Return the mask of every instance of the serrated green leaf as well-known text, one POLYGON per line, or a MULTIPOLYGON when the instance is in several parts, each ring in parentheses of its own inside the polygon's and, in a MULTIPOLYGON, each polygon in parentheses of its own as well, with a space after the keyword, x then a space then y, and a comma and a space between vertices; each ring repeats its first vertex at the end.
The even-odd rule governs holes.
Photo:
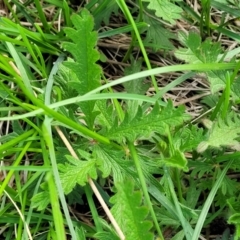
MULTIPOLYGON (((213 42, 209 39, 206 39, 203 43, 199 34, 199 33, 191 31, 188 35, 184 32, 180 31, 178 35, 178 37, 182 44, 186 46, 189 51, 189 55, 193 55, 192 56, 195 60, 190 62, 195 63, 208 63, 217 62, 220 54, 222 50, 221 51, 220 43, 213 42)), ((186 61, 184 56, 180 56, 182 55, 177 53, 180 52, 177 50, 175 55, 179 58, 186 61)))
POLYGON ((134 118, 138 111, 138 109, 141 105, 143 109, 143 102, 141 101, 131 100, 127 100, 126 103, 126 108, 124 109, 127 109, 128 115, 129 118, 132 119, 134 118))
POLYGON ((148 9, 154 10, 157 17, 160 17, 169 22, 172 24, 175 24, 175 20, 180 19, 181 17, 182 10, 181 8, 170 1, 168 0, 143 0, 144 2, 148 2, 148 9))
POLYGON ((95 25, 95 29, 99 29, 103 20, 104 24, 105 22, 105 25, 109 25, 109 20, 113 12, 116 15, 118 15, 119 6, 115 0, 98 0, 98 2, 97 6, 92 13, 94 17, 95 25))
POLYGON ((94 153, 98 159, 99 167, 103 174, 104 179, 105 178, 109 176, 112 173, 113 178, 114 182, 118 182, 123 181, 126 177, 131 178, 131 174, 126 170, 128 170, 133 167, 133 163, 132 161, 128 161, 124 159, 124 152, 111 148, 113 147, 107 146, 103 146, 103 144, 100 148, 97 144, 94 148, 94 153))
POLYGON ((24 132, 24 131, 20 123, 18 122, 20 121, 12 121, 12 124, 13 132, 18 134, 19 135, 23 134, 24 132))
MULTIPOLYGON (((150 83, 144 82, 145 78, 138 78, 140 79, 135 79, 135 80, 123 83, 124 88, 125 88, 128 93, 143 94, 145 94, 149 87, 150 87, 150 83)), ((131 74, 141 72, 142 62, 141 60, 135 61, 132 57, 131 59, 131 65, 130 67, 126 67, 124 71, 124 74, 127 76, 131 74)))
POLYGON ((134 185, 132 181, 127 180, 114 185, 117 187, 117 192, 110 200, 114 205, 111 210, 115 218, 123 232, 126 237, 126 240, 153 240, 153 235, 150 231, 152 224, 150 221, 145 220, 147 216, 149 211, 147 207, 141 206, 142 200, 142 195, 140 191, 134 191, 134 185))
POLYGON ((176 132, 175 133, 173 137, 173 142, 174 146, 176 149, 180 149, 182 151, 190 151, 196 148, 199 144, 201 142, 206 138, 203 133, 203 129, 196 126, 189 126, 180 129, 176 132))
POLYGON ((6 135, 1 136, 0 139, 1 144, 3 144, 4 143, 12 140, 19 136, 20 135, 15 132, 12 132, 6 135))
POLYGON ((174 217, 173 215, 164 208, 160 208, 156 210, 156 214, 159 221, 160 221, 161 225, 168 225, 176 227, 180 226, 179 225, 179 220, 175 218, 174 217))
MULTIPOLYGON (((76 185, 77 184, 84 186, 88 180, 88 178, 97 179, 97 163, 96 159, 87 159, 87 161, 83 161, 75 158, 71 156, 66 156, 68 162, 63 165, 64 164, 59 164, 58 166, 60 173, 60 177, 64 191, 65 195, 71 192, 76 185)), ((87 152, 86 155, 88 154, 87 152)))
POLYGON ((111 232, 98 232, 93 236, 97 239, 102 240, 119 240, 119 237, 111 232))
POLYGON ((41 187, 42 190, 34 195, 31 199, 31 205, 33 208, 37 208, 38 211, 41 211, 47 208, 47 207, 50 203, 50 198, 48 186, 47 182, 43 182, 40 187, 41 187))
POLYGON ((221 187, 222 194, 226 196, 226 194, 229 194, 230 196, 234 196, 236 193, 237 188, 238 190, 238 184, 239 184, 235 179, 231 179, 227 176, 225 176, 222 182, 221 187))
POLYGON ((200 61, 198 58, 195 53, 200 50, 201 43, 201 39, 200 35, 192 31, 187 34, 185 32, 179 31, 178 36, 178 38, 183 45, 188 48, 179 48, 179 49, 175 51, 175 56, 182 60, 187 61, 185 62, 199 63, 200 61), (182 55, 181 52, 185 52, 186 53, 182 55))
POLYGON ((188 170, 187 165, 187 161, 183 153, 177 149, 175 150, 174 151, 174 152, 171 157, 163 159, 163 161, 167 166, 176 167, 182 169, 186 171, 188 170))
POLYGON ((172 240, 183 240, 185 236, 185 233, 183 229, 182 231, 180 231, 174 235, 171 239, 172 240))
POLYGON ((75 232, 76 230, 77 240, 86 240, 85 233, 85 231, 83 227, 76 227, 76 228, 75 232))
POLYGON ((203 103, 210 107, 210 108, 214 108, 217 104, 219 100, 219 95, 215 94, 213 95, 209 95, 202 98, 201 103, 203 103))
MULTIPOLYGON (((59 84, 61 88, 62 98, 64 99, 68 99, 68 98, 77 96, 78 94, 77 90, 70 86, 72 85, 68 84, 71 82, 78 82, 78 78, 76 74, 71 69, 67 67, 63 64, 60 64, 58 70, 57 75, 54 76, 55 81, 59 84)), ((68 58, 69 63, 70 62, 74 62, 73 60, 68 58)))
MULTIPOLYGON (((87 10, 83 9, 80 16, 76 14, 72 15, 71 19, 76 29, 69 28, 65 28, 64 30, 66 34, 73 42, 65 42, 63 45, 64 49, 71 53, 74 58, 75 62, 70 61, 62 63, 77 75, 77 81, 70 81, 69 84, 71 88, 75 89, 81 95, 85 94, 90 91, 100 86, 100 80, 101 70, 100 66, 96 64, 96 61, 99 60, 100 56, 99 52, 95 48, 97 41, 97 33, 93 31, 93 27, 94 23, 92 17, 87 10)), ((85 116, 85 120, 89 127, 92 128, 97 113, 92 111, 96 101, 89 101, 80 103, 78 103, 85 116)))
POLYGON ((221 117, 218 117, 217 121, 213 124, 212 128, 209 131, 209 136, 207 140, 200 143, 198 147, 198 152, 203 152, 207 147, 211 146, 217 148, 219 148, 223 146, 231 147, 235 149, 239 149, 240 145, 236 138, 238 138, 240 133, 240 117, 235 113, 233 112, 229 113, 229 114, 225 120, 224 119, 223 121, 221 117))
POLYGON ((99 231, 95 234, 94 235, 95 238, 101 240, 119 240, 119 237, 116 232, 112 225, 110 225, 107 221, 103 219, 99 219, 100 222, 102 226, 103 230, 104 231, 99 231))
POLYGON ((71 205, 78 204, 83 205, 84 203, 83 195, 85 195, 85 191, 84 188, 79 185, 76 185, 72 192, 67 195, 66 198, 69 205, 71 205))
POLYGON ((233 101, 237 101, 236 100, 238 101, 240 98, 240 77, 237 77, 231 85, 231 89, 233 101))
POLYGON ((236 199, 236 197, 232 197, 228 199, 227 198, 227 203, 229 207, 231 212, 233 213, 238 212, 240 212, 240 204, 239 199, 236 199))
MULTIPOLYGON (((194 32, 190 32, 187 36, 187 34, 183 32, 179 32, 179 33, 178 37, 182 44, 186 46, 185 48, 179 48, 179 49, 175 51, 175 56, 179 59, 183 60, 189 63, 195 63, 193 64, 202 63, 211 63, 218 62, 218 58, 222 50, 221 51, 220 43, 214 43, 212 42, 208 39, 204 42, 202 44, 201 39, 199 34, 194 32)), ((211 89, 212 93, 214 93, 225 88, 225 72, 223 71, 207 71, 206 75, 210 84, 211 89)))
POLYGON ((210 88, 212 93, 215 93, 219 91, 224 89, 226 85, 225 74, 225 72, 223 71, 211 71, 213 72, 209 72, 205 75, 207 75, 207 78, 210 84, 210 88))
POLYGON ((113 105, 106 100, 99 100, 96 102, 95 109, 95 110, 100 112, 100 114, 96 117, 96 121, 98 125, 99 124, 103 127, 109 129, 110 129, 114 122, 114 115, 113 117, 114 112, 113 105))
POLYGON ((236 230, 237 230, 235 236, 236 239, 239 239, 240 235, 240 211, 239 196, 238 198, 234 197, 232 197, 226 201, 230 209, 230 212, 231 214, 228 219, 228 223, 231 224, 235 224, 236 230))
POLYGON ((147 27, 146 37, 143 42, 145 46, 150 47, 154 50, 152 51, 157 51, 161 49, 165 49, 170 50, 174 49, 174 47, 170 40, 176 38, 175 34, 172 33, 168 30, 162 26, 160 22, 153 18, 148 16, 147 14, 143 14, 143 21, 150 25, 147 27))
POLYGON ((240 228, 240 213, 236 213, 234 214, 233 215, 229 217, 228 223, 231 224, 235 224, 239 225, 240 228))
POLYGON ((196 179, 190 179, 190 183, 186 194, 186 199, 187 205, 188 207, 193 209, 197 207, 196 206, 198 202, 199 197, 201 193, 201 190, 198 186, 197 188, 197 184, 195 180, 196 179))
POLYGON ((134 118, 132 119, 129 118, 129 114, 126 113, 125 118, 122 123, 118 126, 117 121, 113 126, 105 135, 109 138, 118 141, 122 141, 126 139, 132 142, 139 138, 143 139, 150 136, 154 132, 164 135, 166 132, 166 127, 168 126, 172 129, 177 126, 181 125, 185 121, 190 119, 190 116, 184 112, 184 107, 174 108, 170 102, 167 106, 160 111, 159 106, 156 104, 150 113, 143 114, 140 106, 138 111, 134 118))
POLYGON ((50 203, 50 198, 49 193, 46 189, 45 191, 40 192, 34 195, 31 199, 32 205, 30 205, 34 208, 37 208, 38 212, 39 211, 45 210, 50 203))
POLYGON ((191 177, 195 177, 196 176, 200 179, 202 178, 204 174, 212 173, 213 166, 212 164, 208 162, 194 161, 189 160, 188 163, 189 168, 192 168, 191 177))

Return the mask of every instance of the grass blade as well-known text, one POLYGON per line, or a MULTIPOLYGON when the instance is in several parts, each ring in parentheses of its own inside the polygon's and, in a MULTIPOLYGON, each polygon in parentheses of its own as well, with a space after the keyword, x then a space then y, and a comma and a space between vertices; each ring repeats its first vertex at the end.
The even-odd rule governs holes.
POLYGON ((205 220, 210 207, 214 199, 216 193, 219 188, 220 187, 225 175, 232 164, 234 160, 230 160, 223 170, 221 174, 217 179, 205 202, 202 210, 195 228, 192 238, 192 240, 198 240, 205 220))

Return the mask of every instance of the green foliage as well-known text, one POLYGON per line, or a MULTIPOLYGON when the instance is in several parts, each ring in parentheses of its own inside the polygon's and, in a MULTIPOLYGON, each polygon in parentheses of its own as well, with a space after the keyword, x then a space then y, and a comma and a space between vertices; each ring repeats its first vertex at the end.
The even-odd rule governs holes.
MULTIPOLYGON (((86 10, 82 10, 80 16, 76 14, 72 15, 71 19, 76 30, 69 28, 65 28, 64 30, 66 34, 73 42, 66 42, 63 44, 63 48, 73 55, 75 61, 70 61, 64 62, 64 65, 70 69, 76 74, 77 79, 71 79, 68 83, 71 88, 76 90, 78 94, 82 95, 100 86, 100 82, 101 68, 95 62, 100 59, 100 55, 95 48, 97 41, 97 33, 92 31, 94 23, 92 16, 86 10)), ((92 128, 94 123, 95 118, 97 114, 96 112, 93 112, 95 101, 90 101, 79 104, 81 109, 85 116, 85 119, 89 127, 92 128)))
POLYGON ((94 236, 95 238, 101 240, 106 240, 104 239, 109 240, 107 239, 112 240, 119 240, 119 235, 118 237, 112 226, 109 225, 105 220, 101 219, 101 223, 103 227, 103 231, 101 231, 97 232, 94 236))
POLYGON ((233 197, 229 199, 228 198, 227 203, 230 209, 230 214, 231 214, 228 219, 228 223, 230 224, 234 224, 236 228, 236 231, 234 239, 239 239, 240 235, 240 210, 239 197, 235 198, 233 197))
POLYGON ((113 214, 123 231, 126 237, 126 240, 137 239, 142 240, 140 239, 153 240, 153 234, 148 231, 152 228, 152 223, 146 219, 148 212, 148 208, 142 205, 142 195, 140 191, 135 191, 133 181, 126 179, 122 182, 116 183, 115 185, 117 189, 117 193, 111 198, 111 201, 114 205, 111 210, 113 214))
POLYGON ((240 16, 239 12, 240 4, 238 1, 232 0, 215 0, 217 1, 212 1, 211 4, 215 7, 220 10, 228 13, 233 16, 238 17, 240 16))
POLYGON ((117 2, 114 0, 99 0, 97 6, 96 6, 93 8, 92 13, 94 17, 95 24, 95 28, 97 29, 101 26, 102 20, 107 26, 109 23, 110 17, 111 17, 113 13, 118 16, 118 12, 119 8, 117 2))
MULTIPOLYGON (((209 63, 218 62, 219 56, 221 52, 222 51, 219 43, 215 43, 208 39, 202 43, 201 38, 199 34, 195 32, 189 32, 188 36, 186 33, 180 32, 179 33, 179 39, 181 42, 185 47, 186 48, 180 48, 175 51, 175 55, 178 59, 183 60, 189 63, 195 63, 193 64, 202 63, 209 63)), ((210 83, 210 85, 212 93, 214 93, 225 88, 225 73, 222 71, 214 72, 216 71, 211 71, 206 73, 208 80, 210 83)))
POLYGON ((204 128, 198 128, 198 127, 194 125, 190 126, 192 125, 185 127, 180 129, 174 133, 173 140, 174 147, 179 149, 184 152, 186 151, 190 151, 196 148, 199 144, 201 142, 207 137, 204 136, 203 129, 204 128))
POLYGON ((105 128, 110 129, 114 122, 114 117, 116 117, 117 116, 112 114, 114 114, 114 111, 113 106, 110 101, 109 103, 107 100, 98 100, 96 103, 95 107, 95 111, 99 112, 99 114, 96 118, 96 124, 97 124, 103 128, 105 128))
POLYGON ((60 176, 62 184, 65 194, 67 194, 71 192, 76 185, 77 183, 82 186, 84 186, 87 182, 89 177, 93 179, 97 179, 97 165, 98 163, 96 159, 92 158, 91 157, 88 153, 79 150, 79 154, 84 158, 86 159, 85 161, 77 159, 71 156, 66 156, 68 162, 63 165, 64 164, 59 164, 58 167, 60 172, 60 176))
POLYGON ((77 240, 86 240, 85 233, 84 232, 84 228, 80 227, 82 228, 76 228, 77 238, 77 240))
POLYGON ((178 37, 181 42, 186 48, 180 48, 175 51, 175 56, 180 59, 190 63, 210 62, 214 62, 218 59, 217 58, 220 53, 220 47, 219 43, 213 44, 210 40, 206 40, 203 44, 200 36, 198 33, 192 31, 187 34, 183 32, 179 32, 178 37), (213 48, 215 51, 212 52, 213 48), (208 54, 211 52, 213 54, 208 54))
MULTIPOLYGON (((73 71, 68 67, 63 64, 60 64, 58 70, 57 75, 54 76, 54 78, 56 82, 61 88, 61 94, 63 99, 67 99, 71 97, 77 96, 78 94, 77 90, 72 86, 71 87, 71 82, 76 82, 76 84, 79 80, 75 72, 73 71)), ((74 64, 74 60, 69 58, 68 61, 69 62, 73 62, 74 64)))
POLYGON ((31 200, 32 204, 33 209, 34 208, 37 208, 38 211, 41 211, 47 208, 47 207, 50 203, 49 194, 48 188, 46 183, 43 183, 41 186, 41 187, 44 191, 39 192, 33 196, 31 200))
POLYGON ((168 158, 164 158, 163 162, 168 166, 172 167, 176 167, 182 169, 186 171, 188 170, 187 165, 187 160, 182 152, 177 149, 175 150, 174 150, 173 154, 168 158))
MULTIPOLYGON (((200 180, 204 175, 205 174, 211 173, 209 174, 210 176, 213 172, 213 169, 214 167, 212 163, 213 162, 207 161, 206 162, 200 161, 189 161, 189 167, 193 167, 193 169, 191 173, 191 177, 195 177, 196 175, 200 180)), ((204 184, 206 188, 210 187, 212 187, 208 185, 204 183, 204 184)))
POLYGON ((142 139, 150 137, 153 132, 158 133, 162 135, 166 134, 166 129, 168 125, 172 129, 177 126, 181 125, 185 121, 189 120, 190 116, 184 113, 184 108, 182 107, 175 109, 170 102, 166 107, 160 110, 159 106, 157 105, 154 106, 150 113, 143 113, 143 112, 140 106, 137 112, 133 119, 129 118, 129 114, 127 112, 124 119, 120 124, 117 123, 117 119, 111 129, 106 133, 106 136, 111 139, 122 142, 126 139, 130 141, 134 141, 140 138, 142 139))
POLYGON ((238 183, 235 179, 231 179, 227 176, 225 176, 222 182, 221 189, 223 195, 226 196, 234 196, 236 193, 237 188, 238 190, 238 183))
POLYGON ((202 142, 198 145, 198 151, 201 152, 205 151, 209 146, 217 148, 224 147, 222 146, 230 147, 235 149, 239 149, 239 143, 237 140, 238 136, 239 138, 240 130, 240 121, 239 117, 236 113, 232 112, 230 112, 224 121, 220 116, 215 122, 214 122, 210 130, 209 129, 207 140, 206 140, 202 142))
POLYGON ((187 207, 192 208, 190 209, 194 209, 197 206, 198 202, 201 192, 201 190, 197 185, 196 181, 193 179, 188 180, 190 181, 189 188, 187 189, 186 198, 187 207))
POLYGON ((157 20, 153 17, 151 17, 147 14, 143 14, 143 20, 149 25, 147 29, 146 36, 146 37, 144 40, 145 47, 146 46, 150 47, 155 51, 162 49, 164 49, 171 50, 175 48, 170 40, 176 38, 175 34, 174 34, 170 32, 162 26, 161 22, 157 20))
POLYGON ((148 2, 148 4, 147 8, 155 11, 155 15, 158 17, 160 17, 169 22, 172 24, 174 24, 176 20, 181 18, 182 9, 180 7, 168 0, 144 0, 144 2, 148 2))
MULTIPOLYGON (((161 229, 172 229, 171 239, 198 240, 202 228, 206 228, 214 218, 227 215, 228 222, 236 226, 235 240, 240 236, 239 196, 240 188, 234 173, 239 171, 239 125, 240 79, 238 75, 240 64, 236 64, 240 50, 235 44, 240 38, 237 33, 236 19, 239 15, 239 4, 233 0, 227 0, 211 1, 211 6, 222 11, 221 23, 215 22, 215 9, 209 16, 210 1, 202 1, 202 19, 185 1, 157 0, 131 1, 126 4, 124 0, 90 0, 84 5, 88 10, 80 8, 79 1, 54 0, 34 1, 36 10, 30 0, 23 3, 13 0, 11 4, 4 2, 12 20, 2 17, 0 21, 0 65, 1 127, 0 148, 2 177, 0 187, 2 236, 7 239, 66 239, 65 233, 72 239, 119 239, 120 234, 114 224, 115 219, 127 239, 163 239, 161 229), (192 119, 183 106, 176 108, 170 101, 166 103, 164 94, 175 94, 175 87, 188 88, 189 84, 198 79, 199 74, 204 74, 210 83, 210 89, 213 94, 195 102, 202 111, 198 119, 192 119), (181 22, 173 26, 184 12, 187 23, 197 29, 201 24, 201 37, 197 30, 188 34, 178 31, 178 40, 174 33, 181 22), (132 41, 125 59, 125 45, 122 49, 122 37, 130 38, 130 33, 132 41), (153 81, 156 93, 152 98, 153 91, 148 91, 150 84, 147 74, 154 74, 157 81, 153 81), (143 73, 146 68, 151 69, 157 60, 169 65, 143 73), (192 65, 173 66, 177 59, 172 56, 172 49, 178 59, 192 65), (224 68, 214 72, 210 67, 225 61, 231 62, 221 64, 224 68), (103 212, 106 206, 112 207, 113 219, 103 212), (117 89, 110 89, 118 84, 123 85, 125 93, 117 93, 117 89), (77 159, 69 155, 70 146, 79 154, 77 159), (170 78, 159 78, 159 72, 172 74, 170 78), (20 208, 24 218, 20 221, 16 206, 20 208), (91 177, 95 186, 93 192, 88 184, 91 177), (102 201, 95 201, 96 190, 102 198, 102 201), (208 70, 194 76, 196 69, 208 70), (126 76, 116 81, 110 81, 122 74, 126 76), (97 45, 105 59, 101 61, 97 45), (77 204, 84 206, 79 214, 77 204), (54 9, 53 14, 46 15, 49 9, 54 9), (225 46, 233 39, 229 50, 225 46), (101 77, 107 86, 101 87, 101 77), (100 204, 103 200, 106 204, 104 209, 100 204), (56 19, 61 24, 56 28, 56 19), (112 64, 110 57, 117 61, 112 64), (206 33, 208 38, 201 40, 206 33), (161 102, 161 108, 155 101, 161 102), (60 135, 59 128, 65 137, 60 135), (88 94, 93 90, 96 94, 88 94), (22 27, 23 23, 30 26, 22 27), (109 46, 104 45, 105 39, 109 46)), ((230 238, 230 233, 223 233, 222 238, 230 238)), ((187 89, 189 97, 196 93, 187 89)), ((199 85, 207 86, 205 82, 197 81, 199 85)))
MULTIPOLYGON (((145 82, 144 83, 145 78, 141 78, 139 79, 135 79, 134 81, 130 81, 123 84, 123 85, 125 89, 128 93, 143 94, 149 89, 150 85, 149 83, 145 82)), ((134 74, 132 73, 137 73, 141 71, 142 62, 141 60, 135 61, 132 57, 131 60, 132 63, 130 67, 125 68, 124 74, 127 75, 134 74)))
POLYGON ((133 164, 132 162, 125 159, 125 157, 124 152, 120 151, 115 151, 117 150, 113 148, 108 146, 103 146, 99 147, 97 144, 94 148, 94 154, 97 158, 99 163, 99 168, 102 172, 102 177, 106 178, 107 177, 111 175, 112 175, 114 182, 122 182, 125 178, 129 178, 130 179, 132 174, 131 169, 132 167, 133 169, 133 164))
POLYGON ((237 101, 239 101, 240 97, 240 77, 237 77, 233 83, 232 82, 231 89, 232 97, 234 102, 237 101))
POLYGON ((119 237, 114 234, 110 232, 99 232, 95 234, 94 237, 100 240, 119 240, 119 237))

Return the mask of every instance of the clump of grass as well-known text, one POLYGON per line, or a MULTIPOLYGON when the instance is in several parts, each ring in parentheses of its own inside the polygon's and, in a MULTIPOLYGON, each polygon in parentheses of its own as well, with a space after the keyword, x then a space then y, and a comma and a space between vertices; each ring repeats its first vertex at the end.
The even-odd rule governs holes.
MULTIPOLYGON (((226 223, 235 225, 234 240, 239 238, 238 182, 231 174, 238 172, 240 120, 238 114, 239 90, 239 49, 233 41, 239 41, 239 35, 233 30, 239 7, 235 2, 231 2, 231 8, 222 2, 201 1, 201 15, 195 7, 183 2, 172 3, 166 0, 154 5, 152 1, 129 2, 108 0, 84 2, 79 6, 72 1, 29 1, 22 3, 14 0, 10 3, 4 0, 6 13, 0 23, 1 35, 0 76, 1 118, 1 183, 0 187, 1 205, 1 234, 6 239, 155 239, 198 239, 212 232, 208 226, 216 219, 222 218, 226 223), (130 40, 127 49, 120 43, 123 37, 130 40), (197 31, 186 31, 193 23, 197 31), (228 49, 225 44, 226 38, 230 44, 228 49), (177 25, 178 34, 173 31, 177 25)), ((227 240, 232 233, 227 228, 217 234, 227 240)))

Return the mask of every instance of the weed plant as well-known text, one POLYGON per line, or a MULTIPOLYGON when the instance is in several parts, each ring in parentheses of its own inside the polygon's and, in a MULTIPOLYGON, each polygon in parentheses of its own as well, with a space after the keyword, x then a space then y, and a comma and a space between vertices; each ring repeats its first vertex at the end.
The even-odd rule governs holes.
POLYGON ((43 0, 11 1, 3 0, 0 23, 0 99, 1 126, 0 149, 1 160, 0 193, 1 200, 0 215, 0 239, 35 240, 55 239, 146 240, 159 239, 186 240, 211 239, 240 239, 239 170, 240 145, 239 141, 240 125, 239 109, 240 95, 239 61, 240 43, 239 28, 240 6, 237 0, 202 0, 196 5, 197 1, 142 0, 137 1, 111 0, 71 1, 61 0, 43 0), (215 227, 223 223, 223 227, 215 227))

